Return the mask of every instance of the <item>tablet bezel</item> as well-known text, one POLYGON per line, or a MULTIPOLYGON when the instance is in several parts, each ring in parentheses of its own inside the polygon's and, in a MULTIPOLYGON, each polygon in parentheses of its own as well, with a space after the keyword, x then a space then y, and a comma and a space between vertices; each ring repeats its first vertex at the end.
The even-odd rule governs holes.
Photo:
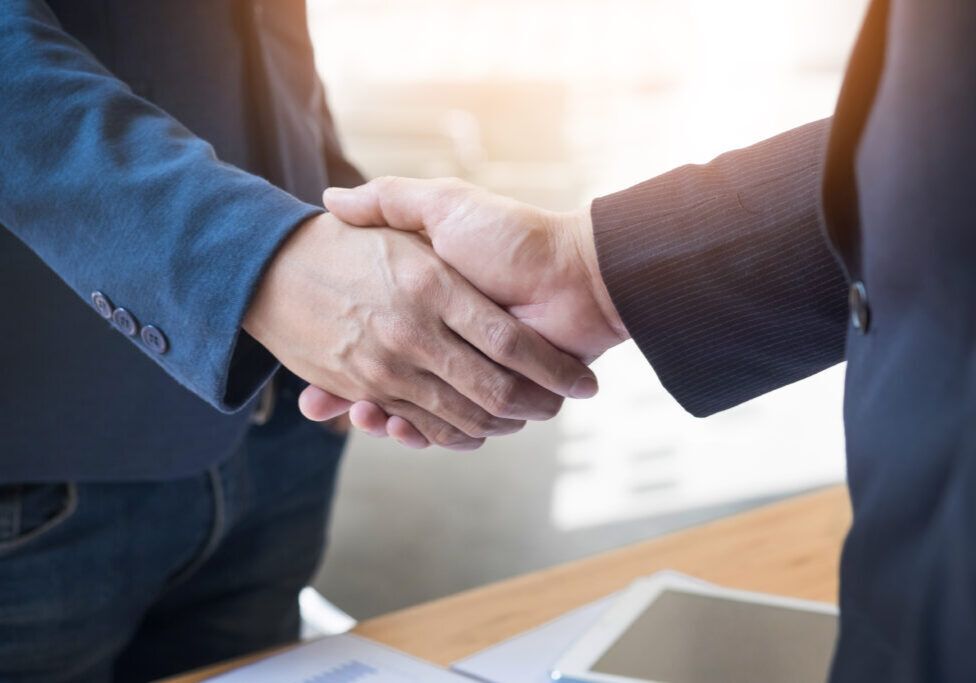
POLYGON ((671 573, 638 580, 622 593, 604 614, 563 656, 550 672, 551 679, 563 683, 674 683, 666 681, 656 681, 626 677, 591 671, 592 667, 661 593, 666 590, 751 603, 820 613, 837 616, 840 612, 836 606, 825 603, 719 587, 690 578, 684 579, 671 573))

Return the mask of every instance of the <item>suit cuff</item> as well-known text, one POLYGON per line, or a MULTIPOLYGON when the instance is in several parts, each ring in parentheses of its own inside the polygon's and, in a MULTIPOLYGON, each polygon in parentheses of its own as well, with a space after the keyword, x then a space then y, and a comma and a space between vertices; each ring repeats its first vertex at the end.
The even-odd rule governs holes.
POLYGON ((211 247, 198 254, 192 271, 183 274, 183 287, 192 282, 187 306, 159 305, 156 319, 169 336, 171 348, 167 354, 150 356, 174 377, 221 412, 232 413, 246 406, 278 369, 279 363, 275 357, 242 329, 243 320, 263 275, 284 241, 305 221, 323 212, 321 208, 301 202, 282 190, 263 181, 240 174, 240 185, 224 188, 225 195, 205 222, 211 247))
MULTIPOLYGON (((324 211, 319 208, 299 202, 286 195, 287 199, 276 209, 280 212, 266 218, 270 221, 254 231, 261 234, 248 258, 242 261, 244 268, 238 289, 238 295, 233 298, 231 319, 233 327, 229 332, 231 337, 225 351, 216 358, 214 367, 219 369, 216 389, 212 395, 217 399, 216 407, 223 412, 234 412, 248 404, 280 367, 279 361, 242 328, 244 318, 265 270, 283 243, 300 224, 324 211)), ((276 208, 268 207, 273 213, 276 208)))

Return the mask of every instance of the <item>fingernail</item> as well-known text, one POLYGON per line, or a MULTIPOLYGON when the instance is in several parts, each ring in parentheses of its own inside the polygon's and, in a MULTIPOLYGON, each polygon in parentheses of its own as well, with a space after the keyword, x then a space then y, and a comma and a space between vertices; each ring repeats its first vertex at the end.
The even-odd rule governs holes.
POLYGON ((323 201, 326 202, 330 199, 335 199, 340 198, 343 194, 347 194, 351 192, 351 190, 344 188, 334 187, 330 187, 325 190, 323 194, 323 201))
POLYGON ((570 391, 570 396, 573 398, 582 399, 589 398, 597 394, 599 388, 596 380, 592 377, 588 376, 584 376, 575 382, 570 391))

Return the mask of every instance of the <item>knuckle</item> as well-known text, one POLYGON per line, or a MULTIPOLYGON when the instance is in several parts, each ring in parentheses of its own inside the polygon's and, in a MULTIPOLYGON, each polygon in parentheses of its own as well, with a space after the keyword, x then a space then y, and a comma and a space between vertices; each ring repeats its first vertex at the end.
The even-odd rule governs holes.
POLYGON ((505 425, 506 421, 495 417, 486 413, 480 411, 475 415, 470 417, 462 427, 463 431, 470 436, 474 438, 483 438, 502 434, 507 432, 505 425))
POLYGON ((448 448, 460 446, 467 444, 473 439, 459 430, 445 423, 443 423, 434 427, 429 437, 432 442, 442 447, 448 448))
POLYGON ((506 319, 502 319, 490 323, 486 333, 487 352, 493 357, 504 360, 512 358, 517 354, 521 340, 521 333, 514 321, 506 319))
POLYGON ((446 396, 447 390, 443 388, 435 388, 425 392, 424 408, 433 414, 441 415, 449 411, 450 399, 446 396))
POLYGON ((434 264, 430 264, 412 269, 405 277, 403 282, 403 286, 407 293, 413 298, 417 299, 431 295, 438 290, 441 280, 441 274, 438 268, 434 264))
POLYGON ((493 380, 492 385, 486 395, 486 407, 491 414, 500 417, 512 416, 517 407, 519 392, 518 382, 515 378, 507 374, 503 374, 493 380))
POLYGON ((389 348, 387 352, 391 356, 387 360, 388 365, 393 365, 393 358, 402 358, 407 351, 411 352, 423 347, 423 338, 419 331, 417 326, 412 320, 404 318, 398 318, 391 321, 385 335, 386 343, 389 348))
POLYGON ((465 414, 455 421, 457 428, 470 437, 475 438, 480 438, 488 435, 487 432, 490 428, 488 420, 484 416, 476 414, 465 414))
POLYGON ((378 361, 369 364, 362 372, 364 380, 369 384, 371 388, 380 387, 387 387, 397 374, 390 363, 386 361, 378 361))

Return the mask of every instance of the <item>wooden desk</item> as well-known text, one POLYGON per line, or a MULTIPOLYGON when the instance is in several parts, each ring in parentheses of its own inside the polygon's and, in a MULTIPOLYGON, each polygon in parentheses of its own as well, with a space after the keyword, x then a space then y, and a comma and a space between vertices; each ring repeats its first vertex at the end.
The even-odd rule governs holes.
MULTIPOLYGON (((603 554, 454 595, 363 622, 354 632, 440 665, 446 665, 525 630, 541 624, 573 608, 623 588, 634 579, 664 569, 678 570, 724 586, 822 601, 836 602, 840 546, 851 520, 846 488, 835 487, 603 554)), ((169 683, 194 683, 250 660, 244 660, 171 679, 169 683)))

